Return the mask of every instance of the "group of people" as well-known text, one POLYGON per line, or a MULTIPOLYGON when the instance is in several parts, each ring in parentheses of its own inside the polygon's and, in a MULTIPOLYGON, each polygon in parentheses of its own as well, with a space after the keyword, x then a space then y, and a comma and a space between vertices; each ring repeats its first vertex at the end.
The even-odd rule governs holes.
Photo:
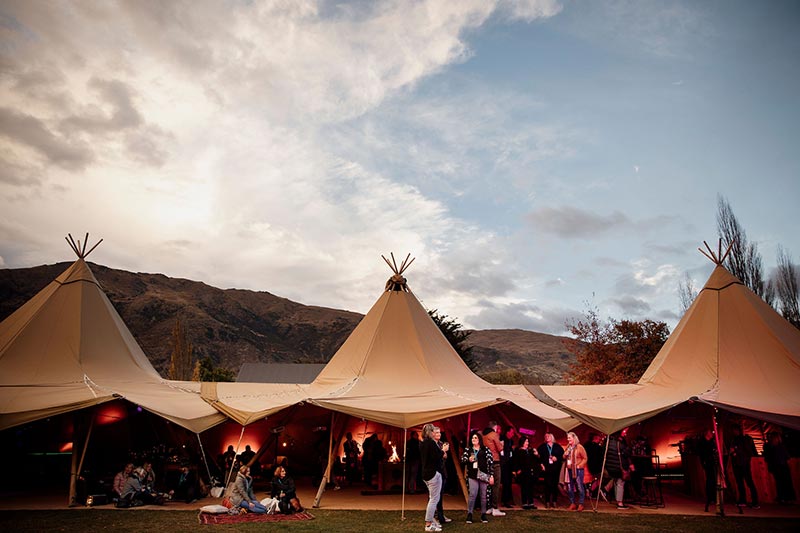
POLYGON ((124 508, 152 504, 163 505, 168 495, 155 491, 156 476, 151 463, 147 461, 137 468, 131 463, 126 464, 122 471, 115 475, 112 488, 112 498, 115 502, 117 507, 124 508))
POLYGON ((244 465, 239 468, 236 478, 230 486, 227 496, 233 508, 237 509, 241 512, 248 512, 263 514, 276 510, 282 513, 287 514, 304 511, 296 492, 295 482, 287 473, 286 468, 282 465, 275 468, 273 477, 270 484, 270 499, 258 500, 255 495, 253 487, 253 479, 251 475, 251 467, 244 465))
MULTIPOLYGON (((737 495, 737 506, 743 508, 747 506, 757 510, 760 506, 759 494, 752 475, 752 458, 758 455, 754 440, 751 436, 744 433, 741 426, 737 424, 731 427, 732 435, 720 458, 719 450, 722 444, 718 445, 716 435, 711 429, 706 429, 697 443, 696 451, 705 475, 705 512, 716 505, 718 488, 720 484, 719 475, 721 466, 729 463, 734 476, 737 495), (748 490, 750 495, 750 503, 746 502, 748 490)), ((789 455, 779 432, 770 432, 763 447, 763 455, 768 470, 775 480, 777 503, 785 504, 796 500, 788 463, 789 455)))
MULTIPOLYGON (((545 508, 556 508, 560 484, 566 487, 569 500, 569 510, 583 511, 587 495, 598 491, 608 500, 613 497, 618 509, 627 509, 624 499, 626 480, 635 469, 629 450, 620 434, 611 435, 606 449, 602 444, 602 435, 592 434, 585 447, 575 432, 566 433, 566 448, 559 444, 552 433, 546 433, 543 442, 537 447, 532 444, 532 433, 517 436, 516 430, 508 425, 501 434, 501 426, 492 420, 483 431, 472 430, 461 458, 469 490, 466 523, 475 521, 476 509, 480 511, 480 522, 489 522, 488 516, 502 517, 506 515, 500 507, 513 508, 512 483, 520 484, 521 505, 523 509, 538 509, 534 503, 536 483, 541 475, 543 482, 542 491, 545 508), (600 482, 604 459, 606 471, 602 477, 606 483, 601 487, 600 482)), ((441 429, 432 424, 423 426, 422 439, 419 443, 419 466, 429 494, 425 518, 425 531, 441 531, 443 523, 452 521, 441 512, 442 486, 446 472, 443 463, 446 459, 448 443, 441 444, 441 429)), ((413 452, 411 465, 416 463, 417 453, 413 452)), ((416 469, 413 465, 410 469, 413 475, 416 469)), ((416 440, 416 435, 412 433, 412 440, 416 440)))

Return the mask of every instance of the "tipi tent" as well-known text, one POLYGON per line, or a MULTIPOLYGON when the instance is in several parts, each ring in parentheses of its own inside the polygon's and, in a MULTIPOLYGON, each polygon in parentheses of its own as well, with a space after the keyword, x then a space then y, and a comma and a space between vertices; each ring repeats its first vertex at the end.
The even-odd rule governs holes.
POLYGON ((561 411, 539 401, 520 386, 497 386, 487 383, 472 372, 461 359, 409 288, 403 274, 410 264, 409 257, 398 267, 392 255, 392 263, 387 262, 394 272, 381 296, 325 367, 311 384, 278 384, 220 383, 203 385, 203 397, 217 408, 242 424, 253 422, 298 402, 308 402, 339 412, 400 428, 408 428, 509 401, 562 429, 574 427, 577 422, 561 411))
POLYGON ((0 324, 0 429, 79 409, 121 397, 137 404, 194 432, 200 432, 221 422, 226 418, 200 398, 199 383, 165 381, 157 373, 104 293, 84 259, 94 248, 89 251, 69 239, 78 258, 68 269, 0 324))
POLYGON ((709 249, 710 257, 717 265, 707 282, 637 384, 581 386, 544 386, 532 389, 541 399, 564 409, 589 425, 608 434, 690 399, 705 401, 722 408, 796 429, 800 429, 800 332, 722 266, 726 254, 715 254, 709 249))

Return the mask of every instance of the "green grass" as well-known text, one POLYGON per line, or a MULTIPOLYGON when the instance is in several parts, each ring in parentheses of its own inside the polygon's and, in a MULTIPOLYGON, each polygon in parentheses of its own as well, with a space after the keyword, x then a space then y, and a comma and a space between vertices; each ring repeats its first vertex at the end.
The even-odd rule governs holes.
MULTIPOLYGON (((195 511, 73 509, 53 511, 0 511, 0 531, 16 532, 39 531, 67 532, 76 531, 84 532, 105 531, 116 533, 133 532, 158 532, 162 533, 216 531, 261 531, 278 529, 290 532, 351 532, 355 533, 404 532, 423 532, 423 511, 406 512, 406 520, 401 523, 399 511, 370 511, 313 509, 309 511, 317 518, 311 521, 243 524, 238 526, 200 525, 195 511)), ((443 527, 446 533, 467 532, 476 533, 493 531, 502 533, 542 531, 664 532, 712 532, 797 531, 798 524, 797 518, 760 518, 741 516, 718 517, 714 516, 650 515, 631 515, 555 512, 516 512, 503 517, 491 519, 491 523, 466 525, 462 516, 450 516, 459 519, 443 527)))

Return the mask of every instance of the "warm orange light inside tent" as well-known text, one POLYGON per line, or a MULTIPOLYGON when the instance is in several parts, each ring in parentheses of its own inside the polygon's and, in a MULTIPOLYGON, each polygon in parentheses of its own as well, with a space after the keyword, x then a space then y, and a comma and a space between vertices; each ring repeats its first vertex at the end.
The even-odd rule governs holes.
POLYGON ((126 411, 119 405, 108 405, 100 408, 96 415, 95 422, 99 425, 105 425, 117 422, 125 418, 126 418, 126 411))
POLYGON ((396 445, 391 445, 392 453, 389 459, 388 458, 388 462, 395 463, 399 462, 400 460, 399 456, 397 452, 396 445))
POLYGON ((59 452, 63 453, 72 451, 73 447, 73 443, 71 442, 67 442, 63 444, 62 444, 60 448, 59 447, 59 452))

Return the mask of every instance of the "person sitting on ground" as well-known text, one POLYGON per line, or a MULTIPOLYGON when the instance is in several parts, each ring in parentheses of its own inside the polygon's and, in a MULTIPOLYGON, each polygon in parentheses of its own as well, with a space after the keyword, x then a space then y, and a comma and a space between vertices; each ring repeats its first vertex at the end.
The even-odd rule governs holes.
POLYGON ((123 470, 117 473, 115 477, 113 482, 112 493, 112 498, 116 501, 121 497, 128 477, 132 474, 134 467, 133 463, 129 463, 125 465, 123 470))
POLYGON ((181 473, 178 479, 176 487, 174 490, 174 498, 183 500, 186 503, 191 503, 197 500, 199 489, 198 481, 194 471, 185 465, 181 467, 181 473))
POLYGON ((143 487, 151 491, 154 491, 156 482, 156 476, 151 462, 145 461, 142 466, 144 473, 140 480, 143 487))
POLYGON ((285 514, 290 514, 294 512, 301 512, 304 510, 296 494, 296 488, 293 479, 287 475, 286 467, 279 466, 275 469, 272 481, 271 497, 278 500, 280 510, 285 514))
POLYGON ((235 508, 245 509, 248 512, 263 514, 267 512, 266 507, 261 504, 256 498, 252 488, 253 480, 250 474, 250 468, 245 465, 240 468, 230 494, 230 500, 235 508))
POLYGON ((163 497, 145 487, 140 481, 146 477, 146 471, 141 467, 133 470, 132 474, 127 478, 120 498, 117 503, 117 507, 134 507, 142 505, 151 504, 163 505, 164 501, 163 497))

